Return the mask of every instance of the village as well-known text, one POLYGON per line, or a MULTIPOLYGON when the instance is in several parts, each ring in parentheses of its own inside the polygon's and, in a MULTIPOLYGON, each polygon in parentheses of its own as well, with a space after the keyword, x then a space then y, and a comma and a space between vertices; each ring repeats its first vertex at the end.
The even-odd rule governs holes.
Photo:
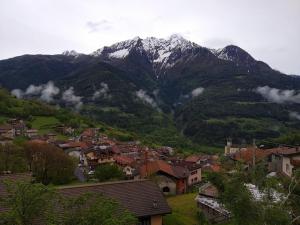
MULTIPOLYGON (((118 199, 139 218, 140 224, 163 224, 163 216, 172 213, 171 209, 165 199, 166 197, 183 195, 187 193, 194 193, 194 202, 189 203, 195 205, 211 223, 223 223, 230 220, 231 214, 219 200, 219 192, 216 186, 207 180, 207 173, 235 173, 234 163, 239 163, 244 171, 250 170, 258 164, 262 165, 267 169, 269 177, 282 177, 292 178, 294 171, 300 167, 300 147, 280 146, 274 148, 266 149, 262 146, 250 145, 235 145, 229 137, 224 148, 224 152, 219 154, 213 154, 193 153, 186 156, 179 154, 171 147, 166 146, 153 148, 142 145, 139 141, 122 142, 103 134, 99 128, 86 128, 79 135, 75 135, 75 128, 58 124, 52 129, 56 132, 40 135, 38 129, 29 129, 24 121, 17 119, 9 119, 6 123, 0 126, 0 144, 4 145, 12 143, 16 137, 26 137, 27 142, 51 145, 55 146, 76 160, 76 168, 74 172, 77 182, 86 185, 79 191, 87 192, 91 189, 96 189, 101 192, 109 192, 111 197, 118 199), (95 171, 100 165, 116 165, 123 173, 123 180, 102 184, 97 182, 95 171), (60 140, 56 138, 58 134, 68 135, 68 140, 60 140), (140 210, 146 205, 153 205, 147 210, 140 210), (130 204, 126 200, 128 196, 132 196, 130 204)), ((255 199, 260 200, 265 196, 254 184, 245 184, 255 199)), ((8 178, 14 180, 24 175, 11 173, 11 171, 2 171, 1 180, 8 178)), ((71 193, 76 191, 76 186, 66 186, 60 191, 71 193)), ((276 197, 274 201, 280 201, 281 193, 275 193, 276 197)))

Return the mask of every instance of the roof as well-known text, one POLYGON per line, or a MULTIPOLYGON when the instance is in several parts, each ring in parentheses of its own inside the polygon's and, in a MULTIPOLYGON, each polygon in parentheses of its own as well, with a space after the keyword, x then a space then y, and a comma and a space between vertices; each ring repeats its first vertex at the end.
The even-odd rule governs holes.
POLYGON ((201 156, 197 155, 192 155, 188 156, 185 160, 185 161, 190 162, 196 163, 197 162, 200 160, 201 156))
POLYGON ((134 163, 135 161, 134 159, 126 156, 115 156, 113 157, 116 162, 117 163, 123 165, 130 165, 134 163))
POLYGON ((212 184, 209 182, 203 185, 199 188, 199 194, 207 197, 211 197, 215 198, 219 197, 219 192, 217 188, 212 184))
POLYGON ((195 200, 199 203, 204 205, 216 211, 221 214, 226 216, 230 216, 230 212, 217 200, 213 198, 205 197, 200 195, 198 196, 197 196, 195 200))
POLYGON ((235 153, 233 156, 234 159, 242 162, 251 164, 253 161, 253 155, 255 152, 255 160, 258 161, 259 161, 263 159, 269 155, 269 153, 267 151, 255 148, 251 147, 253 148, 248 148, 235 153))
POLYGON ((84 193, 98 193, 102 194, 107 197, 114 199, 119 202, 122 206, 126 208, 138 217, 141 217, 155 215, 162 215, 166 214, 171 213, 171 209, 168 204, 157 185, 151 181, 147 180, 132 180, 128 181, 123 181, 103 183, 65 187, 59 188, 59 192, 66 196, 74 197, 80 195, 84 193), (157 207, 154 206, 154 203, 157 203, 157 207))
POLYGON ((187 177, 189 173, 188 172, 186 168, 179 166, 173 166, 164 161, 160 160, 155 160, 157 161, 148 162, 145 164, 141 166, 140 171, 141 177, 146 177, 149 175, 155 174, 155 173, 159 172, 163 172, 169 175, 178 179, 185 178, 187 177))
POLYGON ((300 148, 298 147, 289 147, 283 146, 285 147, 281 146, 283 147, 274 148, 265 150, 268 154, 274 154, 286 156, 296 155, 300 155, 300 148))
POLYGON ((13 126, 9 124, 2 124, 4 125, 0 125, 0 130, 9 130, 13 129, 13 126))

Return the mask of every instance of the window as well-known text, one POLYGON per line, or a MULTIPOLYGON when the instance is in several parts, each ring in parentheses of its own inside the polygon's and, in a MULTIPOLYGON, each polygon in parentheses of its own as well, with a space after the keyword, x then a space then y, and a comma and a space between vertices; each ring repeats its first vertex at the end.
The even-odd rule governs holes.
POLYGON ((286 171, 289 172, 290 170, 289 164, 286 164, 286 171))
POLYGON ((197 170, 193 171, 192 170, 191 175, 197 174, 197 170))

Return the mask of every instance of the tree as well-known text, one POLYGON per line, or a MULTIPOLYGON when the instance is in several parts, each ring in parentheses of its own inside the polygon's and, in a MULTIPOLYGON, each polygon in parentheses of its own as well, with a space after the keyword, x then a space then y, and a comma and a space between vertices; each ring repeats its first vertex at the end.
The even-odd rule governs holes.
POLYGON ((63 215, 57 219, 57 221, 53 224, 62 225, 99 225, 97 224, 106 225, 132 225, 137 223, 137 219, 127 210, 123 208, 115 201, 98 194, 93 194, 89 193, 76 197, 70 198, 63 198, 61 202, 62 208, 58 210, 63 212, 63 215))
POLYGON ((0 213, 0 225, 31 225, 35 224, 56 225, 130 225, 136 224, 137 220, 129 211, 125 209, 117 202, 98 194, 93 194, 89 193, 75 197, 66 197, 61 195, 50 188, 41 184, 34 184, 27 182, 7 182, 5 183, 7 194, 3 199, 0 199, 0 206, 9 209, 5 212, 0 213))
POLYGON ((221 196, 222 201, 229 210, 233 215, 233 220, 234 224, 239 225, 259 225, 263 224, 262 221, 263 216, 261 210, 260 205, 255 203, 249 192, 242 182, 238 179, 232 179, 226 184, 225 189, 221 196))
POLYGON ((27 165, 25 157, 24 150, 18 146, 11 144, 7 144, 1 145, 0 143, 0 171, 22 172, 23 172, 27 170, 27 165))
POLYGON ((124 176, 123 172, 119 169, 119 167, 115 165, 105 164, 104 165, 100 165, 96 168, 95 173, 95 177, 101 182, 102 182, 114 179, 122 179, 124 176))
POLYGON ((0 224, 4 224, 9 225, 13 224, 16 225, 31 225, 34 221, 39 220, 47 220, 46 218, 51 210, 53 199, 55 192, 51 189, 41 184, 33 184, 26 182, 5 182, 6 190, 8 195, 1 199, 0 200, 0 204, 4 207, 9 209, 7 212, 0 214, 0 224))
POLYGON ((60 149, 52 145, 45 143, 36 143, 33 142, 25 144, 25 148, 26 156, 30 167, 37 181, 47 185, 47 184, 51 183, 56 184, 62 184, 70 182, 73 177, 75 166, 75 164, 72 158, 66 154, 60 149))

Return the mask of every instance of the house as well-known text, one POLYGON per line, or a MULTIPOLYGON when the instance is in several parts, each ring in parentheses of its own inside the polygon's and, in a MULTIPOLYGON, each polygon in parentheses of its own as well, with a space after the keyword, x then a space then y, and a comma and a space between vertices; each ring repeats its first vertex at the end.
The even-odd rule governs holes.
POLYGON ((183 167, 187 169, 189 173, 188 174, 187 183, 189 187, 199 183, 202 179, 202 167, 200 164, 196 163, 188 162, 183 160, 179 160, 177 161, 173 161, 173 165, 175 165, 183 167))
MULTIPOLYGON (((66 186, 57 188, 60 194, 66 197, 76 197, 80 195, 88 193, 99 194, 117 201, 120 205, 130 211, 133 215, 137 217, 139 224, 156 225, 163 225, 163 216, 171 213, 171 209, 156 184, 148 180, 137 180, 135 181, 131 180, 129 181, 124 181, 101 183, 66 186)), ((5 197, 7 194, 2 180, 21 181, 19 180, 31 182, 31 174, 10 174, 8 175, 0 175, 0 197, 5 197)), ((1 206, 0 207, 0 213, 6 211, 7 209, 1 206)))
POLYGON ((127 209, 135 215, 139 219, 139 224, 146 225, 163 225, 163 216, 171 213, 171 209, 167 203, 167 202, 159 189, 156 184, 151 181, 147 180, 131 180, 129 181, 123 181, 103 183, 65 187, 59 188, 59 193, 60 193, 68 197, 74 197, 86 193, 97 193, 113 199, 119 202, 123 207, 127 209))
POLYGON ((63 125, 59 125, 54 127, 55 131, 64 135, 72 135, 75 131, 75 129, 71 127, 66 126, 62 124, 63 125))
POLYGON ((123 171, 126 176, 126 177, 131 178, 136 174, 136 168, 134 167, 135 161, 133 158, 126 156, 115 155, 113 158, 115 162, 115 164, 122 168, 123 171))
POLYGON ((219 193, 216 187, 210 183, 206 183, 199 188, 199 192, 198 195, 195 200, 196 200, 198 208, 202 209, 201 210, 204 214, 207 219, 212 223, 220 223, 229 220, 231 216, 230 212, 220 203, 219 198, 219 193))
POLYGON ((16 135, 16 132, 12 125, 8 124, 2 124, 4 125, 0 125, 0 136, 7 138, 13 139, 16 135))
POLYGON ((156 160, 156 161, 147 162, 143 164, 140 168, 140 174, 141 178, 151 177, 155 177, 154 179, 156 180, 158 185, 165 195, 166 194, 181 194, 186 193, 187 189, 187 179, 189 175, 189 171, 185 168, 184 167, 171 165, 164 161, 160 160, 156 160))
POLYGON ((18 136, 24 135, 27 128, 25 122, 23 120, 17 119, 10 119, 6 122, 9 123, 15 130, 15 135, 18 136))
POLYGON ((298 147, 279 147, 277 148, 276 148, 265 150, 268 155, 268 168, 270 172, 277 172, 286 176, 290 177, 293 175, 293 171, 298 168, 300 168, 300 148, 298 147))
POLYGON ((224 154, 226 155, 229 155, 237 152, 243 149, 244 147, 245 146, 235 145, 233 144, 231 139, 228 139, 227 141, 227 145, 226 143, 224 154))
POLYGON ((190 163, 201 164, 201 156, 199 155, 191 155, 187 157, 186 156, 185 161, 190 163))
POLYGON ((36 129, 29 129, 25 131, 25 136, 29 137, 27 138, 32 138, 38 136, 38 130, 36 129))

